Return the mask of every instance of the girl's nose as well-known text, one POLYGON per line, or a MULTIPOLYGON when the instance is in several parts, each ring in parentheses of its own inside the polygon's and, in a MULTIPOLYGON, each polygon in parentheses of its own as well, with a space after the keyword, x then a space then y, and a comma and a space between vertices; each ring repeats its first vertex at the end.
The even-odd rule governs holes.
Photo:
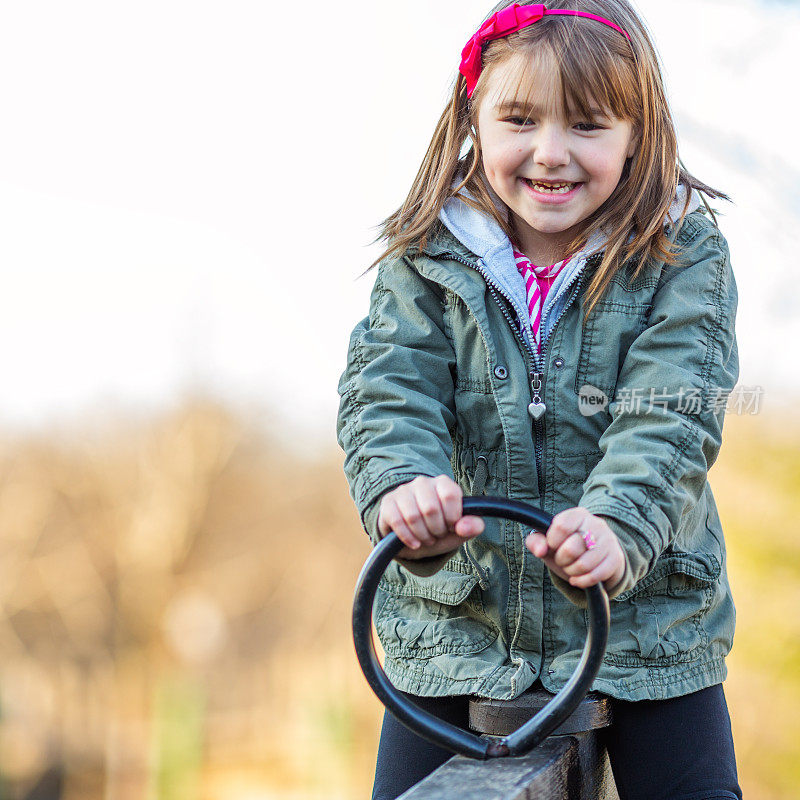
POLYGON ((534 159, 536 163, 549 168, 558 167, 568 164, 570 159, 565 132, 557 125, 543 125, 535 138, 534 151, 534 159))

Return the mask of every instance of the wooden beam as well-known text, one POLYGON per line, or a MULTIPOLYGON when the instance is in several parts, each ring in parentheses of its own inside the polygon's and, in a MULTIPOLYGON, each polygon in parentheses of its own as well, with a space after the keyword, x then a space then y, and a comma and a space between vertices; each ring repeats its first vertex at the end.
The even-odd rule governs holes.
POLYGON ((605 751, 601 746, 597 731, 573 735, 551 736, 531 752, 523 756, 480 761, 456 755, 440 768, 401 796, 400 800, 618 800, 605 751))

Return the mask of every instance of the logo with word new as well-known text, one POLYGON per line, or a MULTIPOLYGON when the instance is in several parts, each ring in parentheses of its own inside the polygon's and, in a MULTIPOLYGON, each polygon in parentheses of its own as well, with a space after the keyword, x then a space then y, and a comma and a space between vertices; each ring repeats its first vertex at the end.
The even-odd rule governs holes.
POLYGON ((581 414, 586 417, 591 416, 605 410, 609 404, 609 399, 603 391, 595 387, 585 383, 579 390, 579 409, 581 414))

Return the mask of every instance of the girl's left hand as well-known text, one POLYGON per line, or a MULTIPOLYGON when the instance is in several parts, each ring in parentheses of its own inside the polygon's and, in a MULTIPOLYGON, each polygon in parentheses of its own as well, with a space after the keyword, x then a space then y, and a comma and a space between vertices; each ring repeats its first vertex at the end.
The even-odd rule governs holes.
POLYGON ((536 556, 542 559, 552 571, 577 588, 585 588, 602 581, 607 592, 613 589, 624 575, 626 562, 624 553, 617 537, 602 518, 591 514, 586 508, 574 507, 555 514, 546 535, 533 530, 525 541, 526 547, 536 556), (589 549, 582 535, 587 530, 596 545, 589 549))

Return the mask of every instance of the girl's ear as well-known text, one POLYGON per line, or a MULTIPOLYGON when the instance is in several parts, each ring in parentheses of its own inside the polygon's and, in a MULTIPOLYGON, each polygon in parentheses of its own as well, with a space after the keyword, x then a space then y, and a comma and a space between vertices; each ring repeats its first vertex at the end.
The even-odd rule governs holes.
POLYGON ((626 155, 627 159, 634 156, 638 148, 641 137, 641 127, 635 124, 632 130, 629 146, 626 155))

